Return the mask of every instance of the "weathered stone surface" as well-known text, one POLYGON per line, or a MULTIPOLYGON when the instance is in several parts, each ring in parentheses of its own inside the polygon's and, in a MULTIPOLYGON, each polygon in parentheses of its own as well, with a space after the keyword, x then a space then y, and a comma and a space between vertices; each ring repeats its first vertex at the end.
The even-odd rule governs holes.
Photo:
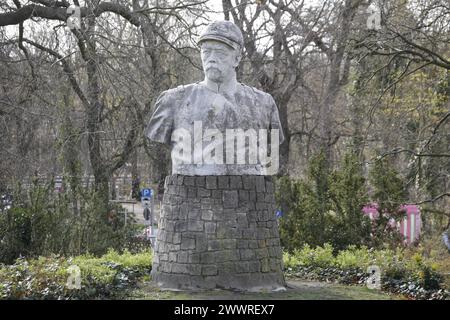
POLYGON ((217 189, 217 177, 215 176, 206 176, 206 188, 209 189, 217 189))
POLYGON ((205 232, 209 234, 215 234, 216 230, 216 223, 214 222, 205 222, 205 232))
POLYGON ((184 179, 184 185, 189 186, 195 186, 195 177, 191 176, 186 176, 184 179))
POLYGON ((229 187, 229 177, 227 176, 218 176, 218 189, 228 189, 229 187))
POLYGON ((239 201, 243 202, 244 201, 248 201, 249 199, 249 192, 246 190, 239 190, 239 201))
POLYGON ((221 191, 223 190, 212 190, 212 198, 215 199, 222 199, 223 192, 221 191))
POLYGON ((263 176, 256 176, 255 179, 256 191, 259 192, 265 192, 265 177, 263 176))
POLYGON ((242 177, 240 176, 230 176, 230 189, 237 190, 242 189, 242 177))
POLYGON ((203 265, 202 268, 202 275, 207 276, 212 276, 217 275, 218 272, 217 267, 216 265, 203 265))
POLYGON ((183 239, 181 244, 181 248, 182 250, 191 249, 195 249, 195 239, 183 239))
POLYGON ((255 181, 254 176, 242 176, 243 186, 245 190, 255 190, 255 181))
POLYGON ((223 207, 226 208, 237 208, 238 206, 238 192, 237 190, 234 190, 230 191, 223 191, 223 207))
POLYGON ((198 196, 199 198, 203 198, 210 197, 211 195, 211 190, 208 190, 202 187, 198 188, 198 196))
POLYGON ((272 182, 270 177, 234 176, 218 177, 174 176, 166 179, 166 192, 163 199, 157 242, 154 252, 152 277, 160 287, 172 289, 201 289, 224 288, 244 290, 271 289, 283 287, 285 284, 282 272, 282 256, 275 214, 272 182))
POLYGON ((191 231, 203 231, 204 222, 200 220, 196 221, 197 220, 190 220, 188 223, 188 230, 191 231))

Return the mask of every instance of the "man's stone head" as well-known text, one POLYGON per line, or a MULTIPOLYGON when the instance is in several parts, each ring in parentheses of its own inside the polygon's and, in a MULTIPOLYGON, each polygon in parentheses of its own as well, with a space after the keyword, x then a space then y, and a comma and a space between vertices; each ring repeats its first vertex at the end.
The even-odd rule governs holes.
POLYGON ((201 36, 199 42, 201 50, 201 57, 205 76, 210 80, 216 82, 223 82, 235 75, 235 69, 239 64, 241 57, 241 52, 243 44, 243 39, 242 34, 238 27, 233 23, 229 21, 215 21, 208 26, 201 36))

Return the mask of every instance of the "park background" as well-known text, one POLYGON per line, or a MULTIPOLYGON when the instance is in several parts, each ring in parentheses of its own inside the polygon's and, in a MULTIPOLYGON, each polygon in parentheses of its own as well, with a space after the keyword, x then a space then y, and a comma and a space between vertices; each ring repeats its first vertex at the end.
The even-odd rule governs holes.
MULTIPOLYGON (((150 282, 151 252, 138 202, 140 189, 151 186, 155 191, 155 212, 162 196, 165 175, 170 174, 170 155, 167 147, 148 141, 143 133, 158 95, 164 90, 203 79, 197 39, 202 29, 214 18, 234 21, 244 33, 244 55, 238 70, 238 80, 272 94, 277 104, 287 141, 280 147, 281 165, 276 181, 280 228, 286 275, 293 278, 364 285, 369 265, 378 265, 382 271, 382 290, 407 298, 442 299, 449 293, 450 254, 444 241, 450 226, 449 174, 450 170, 449 102, 450 92, 450 7, 446 0, 339 1, 259 0, 187 1, 99 1, 8 0, 0 2, 0 193, 2 197, 0 218, 0 298, 104 298, 127 297, 126 291, 150 282), (396 227, 406 217, 402 205, 413 205, 420 213, 420 232, 406 241, 396 227), (82 290, 70 290, 65 286, 71 264, 81 266, 82 290), (364 208, 374 207, 380 216, 372 220, 362 212, 364 208)), ((144 298, 158 297, 159 292, 144 286, 144 298)), ((339 297, 319 293, 315 298, 339 297)))

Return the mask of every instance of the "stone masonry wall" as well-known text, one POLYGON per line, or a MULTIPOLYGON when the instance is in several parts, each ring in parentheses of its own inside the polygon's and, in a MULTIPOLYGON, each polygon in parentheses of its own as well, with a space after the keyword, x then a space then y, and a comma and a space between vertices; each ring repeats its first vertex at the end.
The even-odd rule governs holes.
POLYGON ((168 289, 207 289, 218 288, 244 290, 279 289, 285 286, 282 270, 282 254, 275 212, 274 191, 272 178, 267 176, 194 176, 173 175, 166 177, 162 211, 159 223, 159 230, 155 247, 152 276, 158 286, 168 289))

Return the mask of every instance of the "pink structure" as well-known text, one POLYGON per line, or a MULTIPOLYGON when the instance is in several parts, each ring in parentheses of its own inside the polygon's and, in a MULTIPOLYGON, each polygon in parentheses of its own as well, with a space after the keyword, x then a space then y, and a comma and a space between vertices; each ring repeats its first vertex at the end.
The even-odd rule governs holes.
POLYGON ((362 210, 364 214, 368 216, 371 219, 369 220, 373 220, 377 218, 379 214, 378 211, 378 206, 375 204, 370 204, 365 206, 364 206, 362 210))
MULTIPOLYGON (((406 212, 406 216, 402 220, 397 222, 397 228, 399 232, 403 235, 406 244, 411 244, 419 239, 421 231, 421 219, 420 210, 418 205, 402 205, 400 208, 406 212)), ((370 204, 363 207, 362 212, 366 215, 372 220, 376 219, 379 215, 378 209, 376 204, 370 204)), ((391 219, 390 223, 394 223, 394 219, 391 219)))

